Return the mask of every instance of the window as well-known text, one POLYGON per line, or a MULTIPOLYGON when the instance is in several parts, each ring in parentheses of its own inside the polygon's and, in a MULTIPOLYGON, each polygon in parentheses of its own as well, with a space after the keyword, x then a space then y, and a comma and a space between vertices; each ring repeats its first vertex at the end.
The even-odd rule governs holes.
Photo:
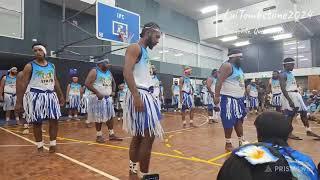
POLYGON ((23 39, 24 37, 24 0, 0 0, 0 19, 1 25, 0 32, 0 36, 10 37, 12 38, 23 39))

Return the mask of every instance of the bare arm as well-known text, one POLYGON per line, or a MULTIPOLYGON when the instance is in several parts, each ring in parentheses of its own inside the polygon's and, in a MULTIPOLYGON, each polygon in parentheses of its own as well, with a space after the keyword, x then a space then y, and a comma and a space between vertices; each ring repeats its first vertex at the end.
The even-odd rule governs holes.
POLYGON ((179 81, 180 97, 180 101, 182 104, 183 93, 182 91, 183 87, 182 89, 183 85, 183 82, 184 84, 182 76, 179 81))
POLYGON ((63 105, 64 103, 64 96, 59 82, 55 73, 55 86, 54 87, 57 94, 59 98, 60 104, 63 105))
POLYGON ((220 92, 222 87, 222 83, 229 77, 232 72, 232 68, 231 64, 227 63, 224 64, 220 67, 218 76, 215 88, 215 95, 218 99, 220 96, 220 92))
MULTIPOLYGON (((0 97, 4 98, 3 97, 5 83, 5 80, 6 76, 3 76, 2 80, 1 78, 0 87, 0 97)), ((1 100, 3 100, 2 98, 1 100)))
POLYGON ((246 94, 249 95, 250 94, 251 86, 249 84, 246 89, 246 94))
POLYGON ((116 88, 116 83, 112 75, 112 91, 115 96, 116 88))
POLYGON ((80 90, 80 97, 82 97, 84 93, 84 89, 81 85, 80 90))
POLYGON ((123 73, 124 78, 133 97, 137 97, 140 96, 137 88, 133 74, 134 67, 140 54, 140 48, 138 44, 133 44, 128 47, 125 54, 125 61, 123 73))
POLYGON ((286 89, 286 85, 287 77, 284 73, 281 73, 279 76, 281 90, 286 99, 290 102, 291 101, 292 103, 292 100, 290 98, 286 89))
POLYGON ((85 84, 86 88, 87 88, 94 93, 97 94, 99 93, 94 87, 93 85, 96 79, 96 69, 92 69, 92 71, 91 69, 85 81, 85 84))
POLYGON ((267 88, 267 94, 268 94, 272 92, 272 84, 271 86, 272 80, 270 78, 267 88))
POLYGON ((213 82, 211 78, 208 78, 206 82, 206 84, 208 91, 211 95, 213 98, 214 93, 213 95, 213 89, 212 91, 211 86, 213 82))
POLYGON ((31 64, 27 64, 24 68, 23 71, 19 72, 17 76, 16 88, 17 102, 18 105, 22 105, 23 99, 23 97, 25 93, 27 86, 29 83, 31 76, 32 70, 32 66, 31 64))
POLYGON ((67 102, 69 100, 69 96, 70 88, 70 84, 68 84, 66 92, 66 96, 67 102))

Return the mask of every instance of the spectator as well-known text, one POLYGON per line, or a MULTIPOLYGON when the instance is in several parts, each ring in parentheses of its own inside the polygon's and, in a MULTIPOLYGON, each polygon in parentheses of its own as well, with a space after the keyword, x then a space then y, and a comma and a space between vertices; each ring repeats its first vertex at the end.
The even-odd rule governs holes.
POLYGON ((225 162, 218 175, 218 180, 238 180, 242 179, 249 180, 270 180, 268 179, 277 180, 286 180, 299 179, 318 180, 319 177, 317 168, 310 157, 290 147, 287 142, 289 134, 292 130, 292 127, 283 114, 276 112, 265 112, 257 117, 255 124, 257 131, 257 136, 259 143, 251 144, 243 146, 233 152, 228 160, 225 162))

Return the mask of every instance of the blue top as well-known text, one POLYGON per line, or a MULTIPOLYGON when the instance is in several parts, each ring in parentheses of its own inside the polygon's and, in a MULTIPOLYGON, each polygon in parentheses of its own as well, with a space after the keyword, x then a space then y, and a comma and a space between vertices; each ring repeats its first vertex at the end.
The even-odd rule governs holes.
POLYGON ((80 96, 81 85, 78 83, 73 83, 73 81, 70 85, 70 88, 69 95, 75 95, 80 96))
POLYGON ((55 66, 51 63, 49 62, 48 61, 46 66, 42 66, 36 63, 35 59, 34 61, 31 62, 32 68, 32 73, 31 78, 29 83, 29 87, 35 89, 46 91, 49 90, 49 91, 53 91, 54 90, 55 80, 55 66))
POLYGON ((183 79, 183 84, 182 91, 183 91, 190 94, 191 92, 192 94, 192 86, 190 77, 184 76, 183 79))
POLYGON ((9 74, 5 76, 5 82, 4 89, 4 93, 8 93, 15 94, 16 92, 16 76, 12 77, 11 78, 9 74))
POLYGON ((101 93, 101 94, 106 96, 110 96, 112 92, 112 75, 110 71, 108 70, 105 72, 101 71, 99 67, 96 67, 96 79, 93 85, 95 89, 101 93))
POLYGON ((235 64, 230 63, 232 66, 232 74, 223 82, 221 90, 221 94, 237 98, 241 98, 244 97, 245 89, 244 77, 244 73, 242 69, 241 68, 234 65, 235 64))

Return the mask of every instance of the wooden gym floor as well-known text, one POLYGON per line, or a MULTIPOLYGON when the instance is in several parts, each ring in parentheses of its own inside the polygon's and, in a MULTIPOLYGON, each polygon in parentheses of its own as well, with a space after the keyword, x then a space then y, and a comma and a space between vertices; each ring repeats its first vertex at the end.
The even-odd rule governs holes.
MULTIPOLYGON (((60 121, 57 145, 57 153, 51 155, 46 151, 45 156, 39 156, 34 145, 34 139, 32 134, 26 135, 21 134, 21 127, 8 126, 0 127, 0 180, 29 179, 35 180, 40 179, 52 180, 81 179, 115 179, 128 180, 128 147, 131 139, 125 132, 121 130, 122 124, 115 119, 115 131, 118 136, 124 137, 124 142, 112 142, 108 141, 104 144, 95 143, 95 128, 86 128, 83 121, 60 121)), ((164 113, 163 126, 166 132, 164 140, 157 139, 154 144, 151 162, 151 171, 160 173, 160 180, 174 180, 178 179, 193 180, 201 180, 216 179, 219 169, 223 163, 228 154, 224 153, 224 137, 221 123, 215 124, 207 124, 206 111, 198 110, 195 115, 195 124, 200 127, 182 129, 181 118, 178 113, 164 113)), ((294 148, 312 156, 314 162, 319 163, 320 159, 320 141, 315 141, 305 135, 305 131, 300 120, 293 123, 295 127, 294 132, 305 140, 301 141, 289 141, 289 144, 294 148)), ((252 142, 256 141, 256 133, 253 123, 255 116, 248 117, 244 124, 245 137, 252 142)), ((311 126, 315 132, 320 134, 320 126, 311 121, 311 126)), ((44 126, 47 131, 44 135, 45 143, 49 143, 48 134, 48 127, 45 123, 44 126)), ((237 146, 237 139, 234 132, 233 137, 234 146, 237 146)), ((103 129, 104 135, 107 135, 107 128, 104 124, 103 129)))

